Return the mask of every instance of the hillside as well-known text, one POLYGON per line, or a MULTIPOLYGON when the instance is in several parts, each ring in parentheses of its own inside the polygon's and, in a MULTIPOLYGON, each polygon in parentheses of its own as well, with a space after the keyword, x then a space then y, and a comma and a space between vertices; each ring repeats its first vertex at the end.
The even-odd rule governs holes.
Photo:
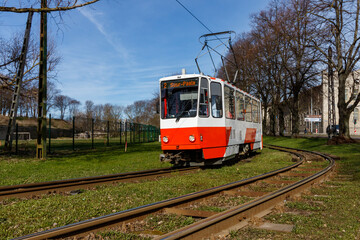
MULTIPOLYGON (((19 127, 37 127, 37 119, 35 118, 33 118, 19 117, 17 120, 19 127)), ((58 119, 52 119, 51 122, 51 126, 52 128, 65 129, 72 129, 72 123, 64 120, 58 119)), ((7 116, 0 115, 0 126, 7 126, 9 119, 9 117, 7 116)), ((49 124, 49 121, 46 122, 49 124)))

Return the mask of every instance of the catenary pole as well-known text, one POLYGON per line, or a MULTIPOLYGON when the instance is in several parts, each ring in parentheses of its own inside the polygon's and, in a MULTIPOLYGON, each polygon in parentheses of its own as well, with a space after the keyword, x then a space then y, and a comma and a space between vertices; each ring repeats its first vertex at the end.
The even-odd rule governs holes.
MULTIPOLYGON (((41 14, 40 29, 40 53, 39 76, 39 82, 38 105, 38 118, 37 139, 37 148, 36 155, 38 159, 46 159, 46 111, 47 89, 47 12, 42 10, 41 14)), ((41 8, 43 9, 47 8, 47 0, 41 0, 41 8)))

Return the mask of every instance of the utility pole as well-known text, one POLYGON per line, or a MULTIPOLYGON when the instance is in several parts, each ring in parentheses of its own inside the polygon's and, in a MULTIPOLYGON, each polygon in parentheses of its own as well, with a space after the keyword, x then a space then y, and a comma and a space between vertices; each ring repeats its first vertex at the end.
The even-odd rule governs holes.
POLYGON ((29 40, 30 37, 31 27, 33 12, 29 12, 26 27, 23 44, 19 62, 19 67, 16 76, 16 82, 14 87, 14 91, 11 106, 11 110, 10 110, 8 126, 5 141, 5 150, 7 151, 11 151, 12 147, 13 134, 16 123, 17 111, 19 103, 19 99, 21 90, 22 81, 24 73, 24 69, 26 64, 26 58, 29 40))
MULTIPOLYGON (((40 34, 40 55, 39 78, 39 82, 38 105, 38 116, 37 139, 37 149, 36 154, 38 159, 46 159, 46 111, 47 89, 47 11, 41 11, 40 34)), ((41 0, 41 8, 43 9, 47 8, 47 0, 41 0)))
POLYGON ((333 73, 332 62, 332 50, 331 46, 329 46, 328 51, 328 58, 329 56, 328 65, 328 120, 329 132, 328 134, 330 139, 333 136, 336 130, 336 126, 335 128, 336 123, 335 104, 335 98, 333 73))

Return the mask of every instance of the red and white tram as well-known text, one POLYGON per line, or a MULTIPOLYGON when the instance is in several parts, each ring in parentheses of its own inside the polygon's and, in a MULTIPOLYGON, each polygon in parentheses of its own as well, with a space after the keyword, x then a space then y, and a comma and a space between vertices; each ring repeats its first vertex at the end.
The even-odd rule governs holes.
POLYGON ((160 156, 161 161, 170 162, 175 165, 206 165, 219 164, 242 153, 246 153, 256 149, 262 149, 261 103, 258 99, 243 91, 231 84, 223 80, 199 74, 185 74, 162 78, 160 80, 160 96, 161 110, 160 114, 161 144, 163 152, 160 156))

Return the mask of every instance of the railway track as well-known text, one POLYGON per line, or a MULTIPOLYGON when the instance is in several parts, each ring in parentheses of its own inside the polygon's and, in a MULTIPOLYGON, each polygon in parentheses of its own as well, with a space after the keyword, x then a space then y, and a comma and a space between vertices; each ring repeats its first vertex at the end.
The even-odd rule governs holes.
POLYGON ((74 190, 84 189, 93 187, 98 185, 115 183, 120 182, 138 181, 138 180, 155 178, 161 176, 166 176, 176 172, 186 173, 198 169, 197 167, 191 167, 187 168, 164 168, 140 171, 116 174, 81 178, 62 180, 43 182, 27 184, 16 185, 8 186, 4 186, 0 187, 0 200, 8 198, 19 197, 30 197, 42 194, 60 193, 67 192, 74 190))
POLYGON ((17 238, 15 239, 44 239, 69 238, 83 236, 93 236, 94 232, 102 231, 109 229, 126 233, 136 233, 148 236, 151 231, 146 230, 144 222, 148 216, 171 214, 190 216, 197 220, 192 224, 169 233, 156 233, 149 236, 155 239, 200 239, 213 238, 217 235, 233 229, 237 229, 245 226, 250 219, 255 216, 260 217, 269 213, 270 209, 292 196, 297 194, 316 183, 324 180, 331 172, 334 168, 335 164, 334 160, 330 157, 319 153, 268 146, 270 148, 291 152, 297 159, 295 163, 290 166, 267 173, 198 192, 193 193, 143 206, 84 221, 65 226, 44 231, 17 238), (208 202, 218 202, 217 198, 223 198, 229 196, 235 196, 235 198, 248 197, 247 201, 240 205, 236 204, 219 213, 194 209, 194 206, 205 204, 208 202), (265 185, 273 190, 261 191, 258 188, 265 185), (324 167, 320 167, 323 161, 329 162, 324 167), (138 225, 143 224, 145 229, 138 225), (321 164, 314 164, 320 162, 321 164))

